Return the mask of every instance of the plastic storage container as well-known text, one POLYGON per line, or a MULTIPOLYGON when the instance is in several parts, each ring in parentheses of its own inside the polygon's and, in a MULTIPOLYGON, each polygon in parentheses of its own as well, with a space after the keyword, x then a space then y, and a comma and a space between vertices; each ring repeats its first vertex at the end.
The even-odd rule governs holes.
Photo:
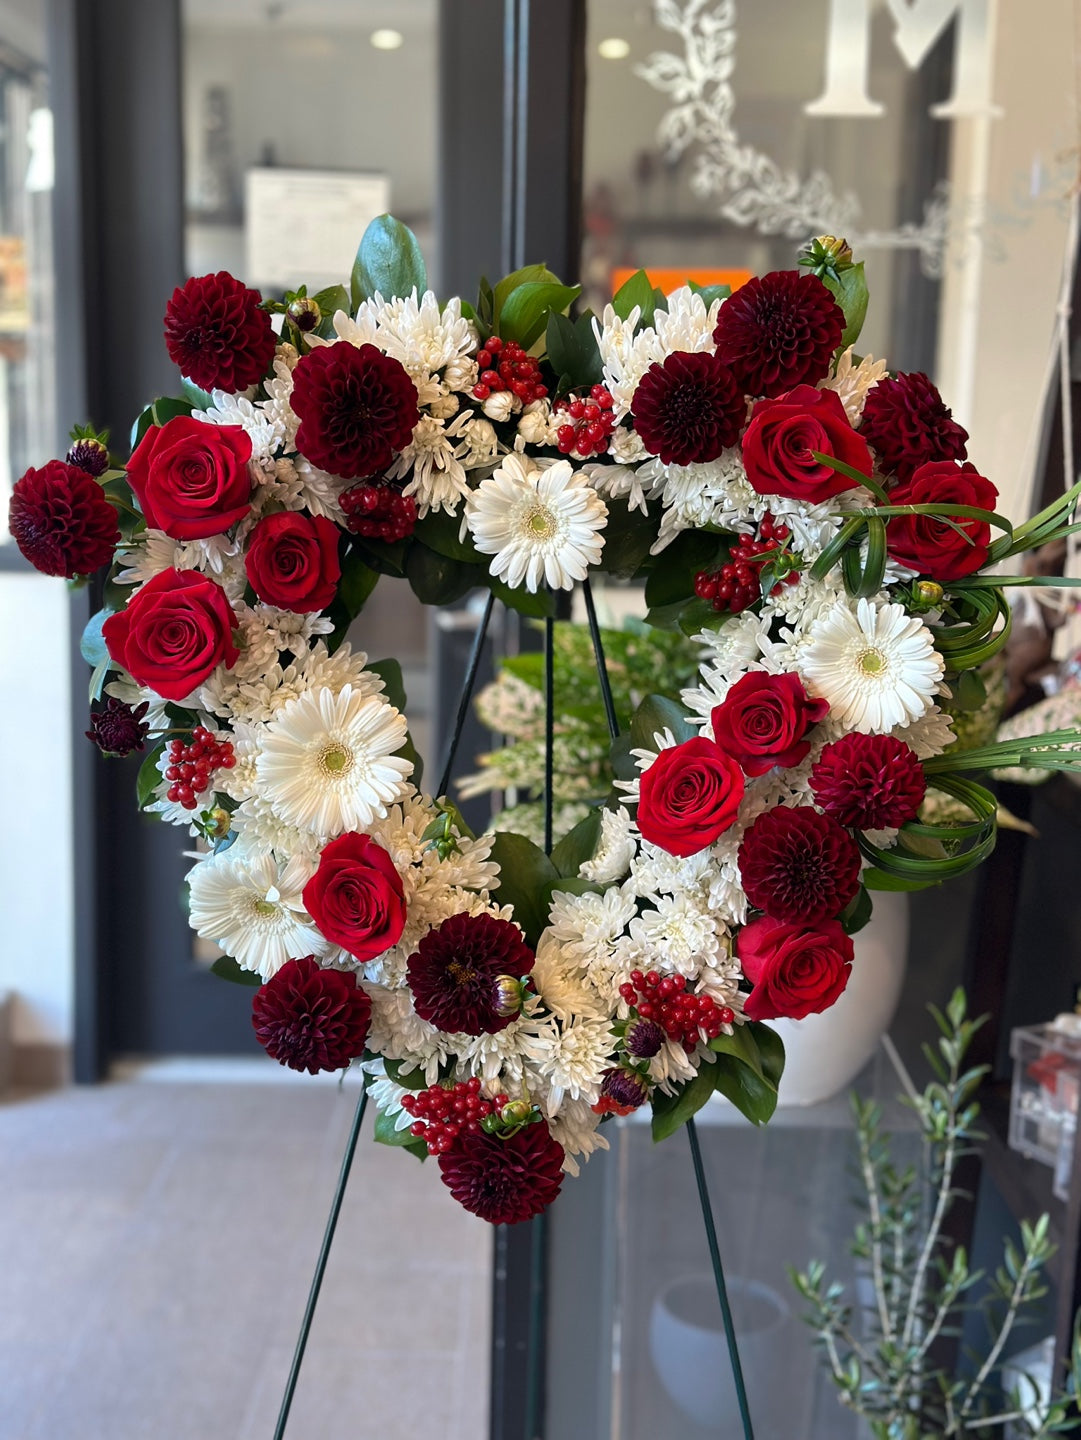
POLYGON ((1060 1199, 1068 1198, 1081 1085, 1081 1014, 1065 1014, 1048 1024, 1013 1030, 1010 1048, 1014 1063, 1009 1136, 1009 1146, 1027 1156, 1041 1161, 1054 1169, 1053 1193, 1060 1199))

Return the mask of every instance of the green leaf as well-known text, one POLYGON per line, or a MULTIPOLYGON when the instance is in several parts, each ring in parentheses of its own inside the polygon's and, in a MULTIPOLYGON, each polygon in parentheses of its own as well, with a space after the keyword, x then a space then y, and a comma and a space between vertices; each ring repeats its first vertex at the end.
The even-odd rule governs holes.
POLYGON ((360 613, 379 580, 379 572, 368 566, 353 549, 348 549, 343 559, 341 577, 337 590, 337 599, 342 603, 351 621, 360 613))
POLYGON ((420 1091, 427 1088, 427 1081, 424 1070, 420 1068, 411 1068, 403 1071, 405 1061, 384 1057, 384 1067, 387 1074, 394 1082, 407 1089, 420 1091))
POLYGON ((226 955, 222 955, 211 964, 210 969, 213 974, 224 980, 251 988, 258 988, 261 984, 261 978, 257 973, 243 969, 233 957, 226 955))
POLYGON ((193 407, 189 401, 176 399, 171 397, 160 397, 144 409, 133 425, 131 436, 131 447, 133 451, 152 425, 164 425, 171 419, 181 415, 190 415, 193 407))
POLYGON ((748 1022, 743 1028, 752 1033, 758 1050, 762 1073, 775 1087, 779 1086, 785 1066, 785 1054, 783 1042, 778 1034, 767 1025, 761 1022, 748 1022))
POLYGON ((603 368, 596 339, 591 327, 589 315, 580 316, 573 322, 566 316, 553 309, 548 316, 546 335, 546 348, 548 359, 564 387, 570 389, 583 389, 600 382, 603 377, 603 368))
POLYGON ((659 527, 659 520, 638 510, 631 510, 624 499, 606 499, 608 516, 604 532, 604 545, 601 564, 604 572, 624 578, 632 578, 647 558, 659 527))
POLYGON ((409 1128, 395 1129, 394 1117, 377 1108, 373 1133, 375 1142, 392 1147, 404 1149, 422 1159, 426 1159, 428 1154, 426 1142, 422 1139, 411 1135, 409 1128))
POLYGON ((714 1092, 716 1064, 702 1063, 694 1078, 686 1083, 676 1094, 669 1096, 655 1089, 652 1098, 652 1134, 654 1142, 658 1142, 670 1136, 696 1114, 707 1102, 714 1092))
POLYGON ((985 682, 977 670, 965 670, 960 675, 955 686, 951 708, 966 711, 977 711, 987 701, 987 690, 985 682))
POLYGON ((511 588, 502 579, 492 576, 486 580, 492 592, 505 606, 531 618, 544 618, 555 615, 556 606, 554 594, 547 588, 532 593, 523 587, 511 588))
POLYGON ((684 605, 679 617, 678 628, 684 635, 691 637, 704 630, 719 629, 730 619, 730 613, 715 611, 710 601, 696 597, 684 605))
MULTIPOLYGON (((610 762, 614 778, 620 780, 632 780, 638 778, 640 772, 631 751, 634 741, 629 733, 623 733, 612 740, 610 747, 610 762)), ((616 798, 619 802, 622 798, 617 794, 616 798)))
POLYGON ((329 286, 318 292, 312 297, 322 313, 323 318, 332 321, 334 314, 338 311, 342 311, 348 314, 350 307, 350 295, 344 284, 329 286))
POLYGON ((194 410, 205 411, 211 408, 213 402, 210 394, 196 385, 186 377, 181 378, 181 388, 185 397, 194 410))
POLYGON ((443 511, 433 511, 417 522, 413 534, 422 542, 438 554, 450 559, 475 564, 486 564, 487 560, 477 550, 468 531, 464 539, 460 537, 461 515, 451 515, 443 511))
POLYGON ((531 264, 512 272, 497 283, 492 294, 492 315, 491 322, 493 332, 502 335, 501 319, 503 307, 510 294, 521 285, 529 283, 560 283, 559 278, 543 264, 531 264))
POLYGON ((853 935, 862 929, 871 919, 873 907, 872 899, 866 888, 862 884, 856 894, 842 912, 838 918, 846 934, 853 935))
POLYGON ((709 532, 694 530, 684 530, 658 556, 646 579, 645 598, 648 607, 656 609, 694 598, 694 578, 701 570, 716 567, 729 558, 730 548, 726 540, 709 532))
POLYGON ((662 695, 653 694, 644 698, 632 717, 630 728, 630 740, 633 747, 652 749, 654 742, 654 734, 667 728, 671 730, 678 744, 692 738, 698 733, 690 723, 684 710, 674 701, 662 695))
POLYGON ((94 668, 111 659, 103 635, 103 625, 113 612, 107 609, 101 609, 91 616, 84 628, 80 643, 80 652, 84 660, 94 668))
POLYGON ((505 340, 515 341, 528 350, 545 330, 549 313, 565 311, 580 293, 580 286, 569 286, 547 282, 528 282, 518 286, 505 298, 499 323, 499 334, 505 340))
POLYGON ((395 657, 367 663, 367 669, 380 677, 384 683, 384 697, 400 711, 404 713, 407 707, 407 700, 400 662, 395 657))
POLYGON ((88 688, 88 699, 91 704, 101 698, 105 679, 114 662, 107 656, 95 666, 90 677, 88 688))
POLYGON ((497 892, 499 904, 512 904, 514 911, 514 918, 523 929, 528 943, 535 946, 548 920, 548 907, 544 900, 545 893, 561 878, 551 859, 538 847, 524 837, 513 832, 496 833, 490 857, 500 865, 500 880, 497 892))
POLYGON ((621 319, 626 320, 635 306, 639 306, 640 314, 639 324, 643 327, 652 326, 655 300, 653 287, 644 269, 639 269, 623 284, 613 297, 612 304, 615 313, 621 319))
POLYGON ((486 577, 477 566, 470 565, 439 555, 422 543, 414 542, 409 549, 406 562, 406 574, 411 587, 419 600, 425 605, 447 605, 461 599, 468 591, 485 582, 486 577))
POLYGON ((561 877, 577 877, 581 865, 592 858, 601 834, 602 813, 599 808, 591 811, 583 820, 573 827, 553 849, 551 859, 561 877))
POLYGON ((408 297, 415 287, 419 298, 428 287, 427 271, 420 247, 412 230, 388 214, 383 214, 371 222, 360 241, 350 280, 350 293, 354 310, 366 299, 379 292, 384 299, 408 297))
POLYGON ((839 348, 842 351, 855 342, 861 332, 867 311, 869 294, 864 271, 864 262, 858 262, 833 275, 823 277, 823 283, 832 294, 844 313, 845 325, 839 348))
POLYGON ((723 300, 728 298, 732 293, 731 286, 727 283, 702 286, 692 280, 688 280, 688 285, 692 292, 701 297, 708 311, 714 301, 719 299, 723 300))
POLYGON ((479 282, 476 312, 479 331, 485 339, 492 333, 494 316, 494 296, 492 287, 486 276, 482 276, 479 282))
POLYGON ((717 1092, 723 1094, 755 1125, 766 1123, 772 1116, 777 1106, 777 1086, 767 1077, 751 1066, 732 1056, 720 1054, 712 1068, 716 1073, 714 1084, 717 1092))
POLYGON ((162 781, 162 776, 157 764, 167 744, 164 739, 156 744, 147 754, 142 763, 136 778, 136 793, 138 809, 143 809, 154 797, 154 791, 162 781))

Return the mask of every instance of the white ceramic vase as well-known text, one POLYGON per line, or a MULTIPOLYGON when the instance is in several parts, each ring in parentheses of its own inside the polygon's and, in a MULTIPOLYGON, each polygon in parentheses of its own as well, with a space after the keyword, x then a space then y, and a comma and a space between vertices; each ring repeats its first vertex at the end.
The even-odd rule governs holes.
POLYGON ((806 1106, 827 1100, 846 1088, 869 1060, 883 1034, 890 1028, 899 1000, 907 962, 908 920, 908 896, 903 891, 874 893, 872 921, 853 937, 855 954, 849 983, 839 1000, 825 1012, 798 1020, 769 1021, 785 1043, 786 1064, 779 1090, 779 1106, 806 1106))

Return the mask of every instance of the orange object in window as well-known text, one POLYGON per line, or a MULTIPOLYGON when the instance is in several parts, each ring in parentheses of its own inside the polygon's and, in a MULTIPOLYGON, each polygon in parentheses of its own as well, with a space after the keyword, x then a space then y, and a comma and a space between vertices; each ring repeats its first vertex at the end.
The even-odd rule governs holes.
MULTIPOLYGON (((753 272, 743 269, 702 268, 686 269, 667 267, 647 267, 646 272, 652 285, 667 294, 691 281, 701 286, 728 284, 733 292, 753 277, 753 272)), ((628 267, 619 267, 613 270, 611 279, 613 295, 637 271, 628 267)))

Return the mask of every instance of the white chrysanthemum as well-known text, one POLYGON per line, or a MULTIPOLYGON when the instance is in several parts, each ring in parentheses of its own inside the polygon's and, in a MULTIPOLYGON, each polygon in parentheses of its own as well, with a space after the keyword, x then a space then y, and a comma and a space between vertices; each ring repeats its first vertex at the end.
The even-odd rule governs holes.
POLYGON ((200 937, 215 942, 243 968, 257 973, 266 981, 291 957, 324 954, 327 943, 303 908, 302 891, 315 866, 298 856, 282 867, 269 856, 253 856, 245 852, 238 841, 231 849, 198 862, 189 874, 190 923, 200 937))
POLYGON ((803 649, 800 668, 810 694, 829 700, 832 718, 847 729, 880 735, 919 719, 929 708, 944 673, 944 661, 934 648, 932 634, 919 619, 909 616, 901 604, 887 603, 876 608, 868 599, 859 599, 856 610, 840 605, 813 624, 803 649))
POLYGON ((692 977, 702 963, 713 962, 718 952, 719 944, 714 916, 686 893, 659 896, 653 908, 647 909, 630 924, 631 937, 654 954, 657 969, 673 972, 692 977))
POLYGON ((160 530, 148 529, 118 552, 117 561, 123 567, 117 574, 117 582, 123 584, 143 584, 165 569, 198 570, 211 576, 223 586, 230 600, 235 602, 244 593, 247 583, 243 560, 243 546, 238 538, 223 534, 185 542, 175 540, 160 530))
POLYGON ((597 994, 584 983, 577 962, 568 963, 563 956, 561 946, 549 929, 541 937, 536 949, 534 966, 530 974, 534 987, 548 1009, 562 1021, 568 1022, 576 1015, 601 1016, 603 1007, 597 994))
POLYGON ((533 593, 544 583, 553 588, 567 589, 587 576, 588 566, 599 564, 608 509, 588 483, 564 460, 541 470, 520 454, 509 454, 496 471, 471 494, 466 506, 466 519, 478 550, 494 557, 490 572, 515 589, 523 583, 533 593))
POLYGON ((581 1173, 576 1156, 587 1158, 596 1149, 608 1150, 609 1144, 607 1138, 599 1128, 601 1118, 586 1100, 575 1100, 565 1097, 558 1115, 549 1117, 549 1128, 553 1137, 563 1148, 565 1153, 561 1169, 575 1178, 581 1173))
POLYGON ((429 510, 453 512, 461 499, 469 493, 465 471, 459 457, 470 449, 470 442, 462 436, 472 422, 472 411, 464 411, 449 425, 432 415, 422 415, 413 431, 410 443, 397 458, 388 473, 392 479, 413 472, 402 494, 415 497, 420 515, 424 516, 429 510))
POLYGON ((835 372, 820 382, 819 388, 833 390, 839 395, 851 425, 856 428, 860 422, 867 394, 872 387, 889 372, 885 360, 875 361, 872 356, 864 356, 858 365, 853 364, 854 346, 849 346, 838 359, 835 372))
POLYGON ((387 1058, 404 1061, 402 1069, 408 1073, 415 1069, 423 1072, 427 1084, 432 1085, 438 1080, 440 1069, 446 1062, 450 1053, 448 1036, 417 1015, 414 1009, 412 995, 408 988, 389 989, 364 979, 361 985, 373 1003, 368 1040, 369 1048, 387 1058))
POLYGON ((640 466, 636 469, 627 464, 610 464, 587 462, 580 471, 599 494, 613 498, 625 498, 630 509, 638 509, 644 514, 648 514, 648 496, 653 486, 643 483, 642 473, 645 467, 640 466))
POLYGON ((363 830, 406 793, 410 762, 394 753, 406 742, 406 718, 383 698, 362 694, 347 685, 336 695, 324 688, 311 691, 284 705, 267 728, 255 768, 261 796, 282 820, 325 840, 349 830, 363 830))
POLYGON ((522 1037, 521 1049, 539 1086, 547 1087, 543 1103, 547 1116, 557 1114, 566 1096, 593 1102, 597 1099, 605 1070, 611 1065, 615 1042, 609 1017, 578 1016, 568 1024, 562 1026, 553 1016, 522 1037))
POLYGON ((579 896, 558 890, 554 892, 550 909, 550 927, 553 938, 563 946, 565 959, 584 968, 589 966, 595 953, 619 937, 635 912, 635 895, 629 886, 609 888, 599 894, 591 892, 579 896))
POLYGON ((192 418, 206 423, 241 427, 249 437, 252 449, 251 459, 261 468, 265 462, 270 461, 286 440, 286 426, 276 415, 270 415, 263 406, 254 403, 243 395, 214 390, 211 395, 212 405, 205 410, 194 410, 192 418))
POLYGON ((580 866, 580 875, 586 879, 608 886, 623 878, 627 872, 636 852, 636 843, 633 824, 627 812, 621 808, 613 810, 605 808, 601 812, 601 832, 594 856, 580 866))
POLYGON ((446 366, 474 348, 477 342, 477 332, 471 322, 461 315, 461 300, 453 297, 442 310, 434 293, 429 290, 419 299, 415 287, 410 296, 389 301, 379 315, 377 344, 389 355, 398 360, 411 375, 424 378, 446 366))
POLYGON ((232 827, 237 833, 247 854, 254 856, 274 854, 281 858, 301 855, 316 863, 320 841, 311 834, 283 821, 266 800, 256 794, 241 802, 232 815, 232 827))

